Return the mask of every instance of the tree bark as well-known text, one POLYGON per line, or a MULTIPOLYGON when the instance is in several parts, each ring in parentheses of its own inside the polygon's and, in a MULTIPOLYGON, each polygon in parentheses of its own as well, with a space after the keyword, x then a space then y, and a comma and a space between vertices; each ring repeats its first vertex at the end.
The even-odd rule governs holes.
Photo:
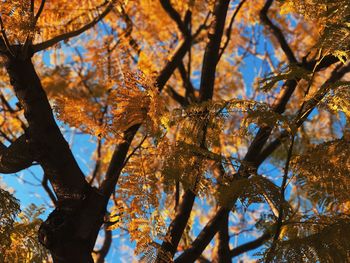
POLYGON ((50 214, 48 218, 41 226, 39 232, 39 239, 50 251, 55 263, 93 262, 91 255, 92 250, 105 214, 106 198, 86 183, 85 178, 56 123, 49 102, 30 58, 19 55, 15 57, 8 55, 6 63, 6 68, 17 97, 24 110, 24 114, 28 124, 26 139, 33 153, 33 159, 40 164, 51 183, 58 200, 56 209, 50 214))
POLYGON ((212 262, 215 263, 231 263, 230 249, 229 246, 230 239, 229 234, 229 213, 227 213, 223 215, 223 220, 221 225, 220 226, 217 236, 217 247, 216 247, 212 262))
POLYGON ((34 150, 34 158, 40 163, 51 182, 58 199, 67 199, 81 197, 87 185, 84 176, 70 150, 68 144, 65 140, 56 123, 49 102, 30 58, 12 57, 8 57, 6 68, 16 95, 20 103, 24 110, 24 115, 28 123, 27 140, 34 150))

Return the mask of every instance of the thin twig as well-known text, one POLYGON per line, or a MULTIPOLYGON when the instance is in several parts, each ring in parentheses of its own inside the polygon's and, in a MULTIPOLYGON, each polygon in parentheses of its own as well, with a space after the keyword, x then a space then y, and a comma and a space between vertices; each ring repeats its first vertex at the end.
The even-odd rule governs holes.
POLYGON ((12 49, 6 34, 3 22, 1 15, 0 16, 0 28, 2 37, 6 47, 9 52, 13 57, 14 55, 14 53, 12 49))
POLYGON ((280 28, 273 24, 269 17, 268 16, 268 12, 273 2, 273 0, 267 0, 265 4, 260 13, 260 18, 263 23, 269 28, 278 41, 287 58, 290 63, 296 64, 297 60, 287 41, 284 36, 280 28))
POLYGON ((277 220, 276 231, 273 238, 273 242, 267 256, 268 260, 267 262, 269 262, 269 255, 273 255, 275 251, 277 243, 277 241, 280 235, 284 216, 284 211, 285 193, 286 185, 288 178, 289 169, 291 157, 292 155, 295 137, 294 133, 291 139, 291 143, 289 148, 288 151, 287 158, 284 170, 283 180, 282 180, 280 196, 281 203, 280 203, 278 219, 277 220))
POLYGON ((46 191, 50 198, 52 202, 56 205, 57 203, 57 199, 51 189, 49 188, 48 183, 48 179, 45 173, 43 176, 42 183, 41 183, 45 191, 46 191))
POLYGON ((147 137, 147 135, 145 135, 143 139, 141 141, 133 150, 127 157, 124 162, 123 167, 126 165, 130 158, 134 155, 137 150, 141 148, 142 144, 143 144, 147 137))

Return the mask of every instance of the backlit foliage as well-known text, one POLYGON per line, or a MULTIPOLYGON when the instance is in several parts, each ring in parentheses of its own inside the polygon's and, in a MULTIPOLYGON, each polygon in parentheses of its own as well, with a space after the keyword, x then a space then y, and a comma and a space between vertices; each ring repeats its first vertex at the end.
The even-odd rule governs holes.
POLYGON ((120 215, 120 219, 119 226, 123 226, 129 230, 131 240, 136 241, 136 249, 137 253, 145 252, 153 246, 153 240, 161 238, 165 231, 165 215, 162 208, 161 197, 161 192, 158 186, 160 181, 162 180, 159 171, 159 164, 156 159, 162 154, 156 152, 154 146, 147 140, 142 143, 140 148, 136 151, 133 157, 124 168, 124 172, 120 179, 120 186, 117 191, 118 197, 114 200, 117 210, 116 212, 120 215))
POLYGON ((37 231, 42 221, 37 217, 42 214, 43 209, 34 205, 30 205, 28 208, 21 212, 19 206, 18 201, 10 194, 7 191, 0 189, 0 213, 1 217, 0 224, 0 262, 23 262, 27 263, 38 262, 48 262, 48 253, 39 243, 37 237, 37 231))
POLYGON ((1 217, 0 226, 1 226, 0 231, 0 249, 2 256, 0 256, 0 258, 3 262, 4 258, 3 257, 4 251, 6 251, 11 245, 11 241, 10 234, 14 227, 14 224, 16 216, 19 212, 19 207, 18 200, 15 199, 11 194, 4 190, 0 189, 0 205, 1 203, 0 210, 1 217))
MULTIPOLYGON (((111 181, 115 181, 108 204, 100 211, 107 211, 102 221, 105 232, 93 253, 96 259, 108 242, 107 233, 112 230, 112 238, 135 250, 132 259, 148 263, 165 254, 163 244, 172 239, 169 227, 175 218, 181 218, 185 224, 175 257, 190 251, 197 236, 217 211, 225 210, 228 214, 226 247, 232 255, 242 240, 259 237, 262 233, 266 235, 258 254, 260 262, 350 262, 350 256, 350 172, 350 145, 349 138, 350 102, 349 81, 350 5, 348 0, 230 1, 219 49, 219 58, 214 73, 213 96, 203 99, 210 88, 203 75, 211 59, 205 60, 213 32, 217 0, 197 0, 169 1, 176 15, 165 9, 166 1, 148 0, 27 1, 2 1, 0 8, 3 45, 15 47, 8 53, 35 52, 33 62, 61 130, 94 192, 104 199, 104 186, 111 181), (193 196, 192 202, 181 203, 184 195, 193 196), (181 48, 187 49, 181 58, 174 57, 181 48), (117 150, 126 148, 126 157, 116 154, 117 150), (180 211, 189 204, 189 212, 184 216, 180 211), (112 160, 119 164, 117 168, 110 164, 112 160), (124 234, 128 241, 121 240, 124 234), (176 21, 177 15, 183 23, 176 21)), ((41 223, 42 208, 33 205, 20 214, 18 201, 0 188, 0 261, 19 262, 49 262, 48 252, 37 241, 36 233, 41 223)), ((28 135, 30 110, 20 105, 12 88, 13 82, 1 68, 0 77, 0 165, 5 157, 5 153, 20 134, 28 135)), ((217 236, 201 254, 203 261, 215 261, 221 250, 222 236, 217 236)), ((62 205, 52 192, 56 185, 45 187, 54 205, 62 205)), ((46 150, 40 149, 35 158, 45 157, 46 150)), ((64 215, 72 213, 75 208, 63 210, 64 215)), ((110 247, 120 253, 125 248, 110 247)), ((25 141, 32 147, 30 137, 25 141)))
POLYGON ((335 218, 326 217, 324 218, 313 218, 296 222, 287 222, 283 230, 284 237, 283 240, 279 240, 277 243, 276 253, 272 254, 267 253, 261 262, 322 262, 347 262, 349 250, 349 236, 350 232, 348 215, 342 215, 335 218))
POLYGON ((321 27, 320 30, 321 35, 318 44, 318 46, 328 52, 332 53, 344 61, 349 59, 349 48, 348 43, 350 39, 350 27, 349 20, 350 6, 348 1, 344 0, 337 1, 319 0, 313 0, 291 1, 283 1, 285 9, 291 8, 300 13, 308 19, 313 20, 317 20, 321 27))
POLYGON ((37 207, 32 204, 18 215, 19 220, 13 224, 13 228, 10 234, 11 243, 10 247, 3 252, 3 255, 5 259, 5 262, 24 262, 28 263, 35 262, 49 262, 48 252, 39 242, 37 236, 37 232, 42 221, 42 220, 38 218, 43 212, 43 208, 37 207))
POLYGON ((346 85, 345 87, 341 87, 336 89, 334 93, 327 96, 325 100, 327 104, 328 107, 332 110, 336 112, 343 112, 349 119, 350 115, 350 105, 349 101, 350 97, 349 86, 346 85))
POLYGON ((298 175, 298 179, 305 189, 305 192, 311 200, 329 209, 333 209, 337 210, 350 201, 348 188, 350 176, 349 142, 346 138, 328 142, 316 146, 308 152, 296 158, 295 163, 295 168, 298 175), (340 162, 343 165, 339 165, 340 162))

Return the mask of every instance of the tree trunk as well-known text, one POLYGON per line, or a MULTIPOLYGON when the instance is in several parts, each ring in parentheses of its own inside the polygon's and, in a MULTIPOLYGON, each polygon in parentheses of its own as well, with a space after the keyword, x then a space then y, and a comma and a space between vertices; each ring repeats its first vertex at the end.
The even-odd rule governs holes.
POLYGON ((85 200, 83 200, 72 208, 70 203, 57 208, 50 214, 48 218, 41 226, 39 230, 39 239, 50 251, 53 257, 55 263, 93 262, 91 254, 99 231, 102 224, 105 212, 104 208, 105 198, 98 193, 93 189, 91 189, 85 200))
POLYGON ((58 200, 56 209, 51 213, 46 221, 41 226, 39 230, 39 240, 51 253, 55 263, 62 263, 93 262, 91 254, 104 217, 108 198, 89 185, 86 180, 56 123, 47 97, 43 89, 39 78, 35 70, 30 57, 19 54, 15 57, 7 55, 6 68, 18 99, 24 110, 24 115, 28 123, 26 134, 27 141, 33 152, 33 157, 41 166, 52 185, 58 200))

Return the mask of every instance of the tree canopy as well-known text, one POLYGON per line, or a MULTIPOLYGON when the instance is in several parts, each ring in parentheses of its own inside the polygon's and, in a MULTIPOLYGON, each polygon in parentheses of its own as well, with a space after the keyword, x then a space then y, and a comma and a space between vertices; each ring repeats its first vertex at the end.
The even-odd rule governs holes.
POLYGON ((350 262, 350 132, 349 128, 350 112, 350 4, 348 0, 239 0, 91 0, 87 1, 3 0, 0 6, 0 171, 0 262, 158 262, 306 262, 350 262), (40 187, 45 205, 36 205, 38 197, 25 196, 24 201, 34 203, 24 208, 16 197, 19 192, 40 187), (9 179, 16 175, 24 184, 20 187, 9 179))

